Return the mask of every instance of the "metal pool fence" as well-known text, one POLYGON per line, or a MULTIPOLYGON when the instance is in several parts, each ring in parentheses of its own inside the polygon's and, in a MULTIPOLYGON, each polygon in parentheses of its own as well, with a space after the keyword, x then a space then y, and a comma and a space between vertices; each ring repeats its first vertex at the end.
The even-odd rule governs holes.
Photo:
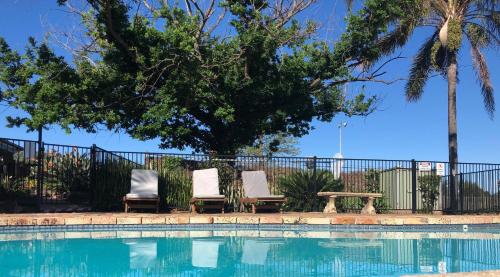
MULTIPOLYGON (((247 170, 262 170, 266 172, 271 192, 279 195, 286 189, 284 179, 289 179, 300 173, 323 174, 341 182, 344 191, 355 192, 382 192, 384 197, 378 204, 379 208, 394 212, 442 211, 456 213, 500 212, 500 164, 474 163, 457 163, 458 175, 450 176, 448 163, 435 161, 361 159, 344 159, 309 157, 280 157, 228 156, 196 154, 177 154, 115 151, 108 151, 93 145, 88 147, 43 143, 36 141, 0 138, 0 197, 26 205, 56 204, 60 203, 91 207, 95 210, 119 210, 122 206, 122 198, 130 189, 131 169, 153 169, 159 173, 159 192, 164 209, 187 209, 192 190, 192 170, 214 167, 218 168, 221 193, 229 197, 228 210, 238 211, 240 205, 239 198, 243 195, 241 172, 247 170), (429 197, 435 197, 436 201, 429 204, 429 197)), ((361 200, 352 199, 344 202, 344 207, 349 210, 361 209, 361 200)), ((319 191, 321 187, 309 187, 308 190, 319 191)), ((299 185, 306 186, 311 185, 304 183, 299 185)))

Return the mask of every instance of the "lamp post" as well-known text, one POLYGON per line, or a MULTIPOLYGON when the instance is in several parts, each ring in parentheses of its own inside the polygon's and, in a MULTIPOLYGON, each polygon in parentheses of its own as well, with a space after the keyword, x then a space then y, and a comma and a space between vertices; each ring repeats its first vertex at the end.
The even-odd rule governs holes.
POLYGON ((347 126, 347 122, 342 122, 338 124, 339 132, 339 154, 342 155, 342 128, 345 128, 347 126))

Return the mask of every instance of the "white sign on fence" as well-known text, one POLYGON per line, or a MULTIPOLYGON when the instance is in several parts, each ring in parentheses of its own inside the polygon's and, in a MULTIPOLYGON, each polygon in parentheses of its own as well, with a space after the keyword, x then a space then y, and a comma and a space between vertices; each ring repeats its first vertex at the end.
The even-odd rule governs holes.
POLYGON ((445 174, 445 164, 443 163, 436 163, 436 175, 440 176, 444 176, 445 174))
POLYGON ((419 171, 430 171, 432 170, 432 166, 431 162, 420 162, 419 161, 418 166, 419 171))

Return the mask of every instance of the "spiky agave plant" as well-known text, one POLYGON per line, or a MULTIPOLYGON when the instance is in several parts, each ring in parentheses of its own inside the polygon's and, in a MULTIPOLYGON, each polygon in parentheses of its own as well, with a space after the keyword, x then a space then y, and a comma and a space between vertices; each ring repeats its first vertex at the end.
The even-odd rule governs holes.
POLYGON ((301 171, 295 172, 287 176, 283 177, 279 180, 279 187, 287 199, 288 200, 285 207, 287 210, 294 211, 308 212, 313 211, 318 211, 324 206, 326 202, 324 198, 318 198, 317 193, 321 191, 343 191, 343 186, 342 182, 334 177, 332 173, 320 170, 316 172, 310 171, 301 171))
MULTIPOLYGON (((495 107, 493 89, 487 64, 482 51, 488 47, 496 49, 500 44, 500 1, 496 0, 429 0, 395 1, 389 5, 386 0, 372 0, 371 6, 373 10, 364 10, 365 14, 375 14, 380 6, 404 9, 402 16, 397 17, 388 24, 391 28, 380 36, 377 42, 378 54, 371 57, 366 63, 372 63, 383 56, 392 54, 395 50, 405 45, 417 27, 433 27, 432 35, 422 44, 413 60, 405 90, 406 97, 409 102, 415 102, 421 98, 426 81, 435 73, 442 75, 448 81, 448 119, 450 172, 453 177, 457 174, 458 155, 456 105, 457 65, 457 56, 464 43, 464 36, 471 45, 471 55, 477 80, 480 85, 485 108, 491 118, 493 118, 495 107)), ((454 178, 451 178, 452 192, 454 187, 454 178)))

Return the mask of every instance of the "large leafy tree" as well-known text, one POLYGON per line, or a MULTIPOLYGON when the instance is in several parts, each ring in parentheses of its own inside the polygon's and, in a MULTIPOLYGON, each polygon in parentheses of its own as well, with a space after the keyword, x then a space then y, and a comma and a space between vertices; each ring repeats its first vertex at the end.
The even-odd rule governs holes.
MULTIPOLYGON (((448 111, 449 155, 450 169, 452 177, 458 174, 457 168, 458 158, 456 97, 457 91, 458 56, 466 40, 470 44, 472 60, 484 102, 485 109, 492 118, 495 108, 493 89, 486 60, 482 51, 487 48, 497 49, 500 42, 500 1, 491 0, 404 0, 400 1, 378 0, 368 0, 358 14, 351 16, 347 31, 343 38, 346 50, 338 54, 350 56, 354 63, 361 64, 367 67, 373 66, 383 56, 393 54, 395 50, 405 45, 415 30, 419 27, 426 27, 431 29, 431 34, 422 44, 413 60, 405 90, 407 100, 411 102, 418 101, 422 96, 426 82, 433 74, 438 74, 444 77, 448 83, 448 111)), ((454 178, 451 178, 453 188, 454 178)))
POLYGON ((297 138, 289 136, 285 134, 281 133, 260 136, 254 144, 250 146, 245 147, 239 151, 242 155, 259 156, 264 156, 269 157, 274 155, 281 156, 296 156, 300 154, 300 150, 298 147, 298 142, 297 138))
POLYGON ((26 55, 20 55, 13 51, 3 42, 0 54, 0 81, 4 83, 2 98, 13 106, 24 110, 29 106, 29 116, 10 119, 13 124, 26 124, 30 129, 44 124, 57 123, 68 129, 72 126, 93 131, 102 124, 113 130, 124 130, 138 139, 161 138, 161 146, 178 148, 191 147, 198 151, 215 151, 221 154, 233 154, 244 146, 251 145, 261 136, 282 133, 293 136, 301 136, 309 132, 313 118, 329 122, 338 111, 361 116, 370 112, 373 98, 366 99, 362 94, 349 100, 345 98, 338 86, 349 79, 348 70, 335 70, 343 61, 334 59, 327 44, 311 40, 317 26, 312 22, 299 23, 294 17, 312 4, 315 0, 283 1, 247 0, 205 1, 188 0, 184 1, 87 0, 87 5, 77 8, 66 1, 58 0, 60 4, 81 17, 87 44, 76 52, 72 65, 53 54, 46 44, 32 42, 26 55))

